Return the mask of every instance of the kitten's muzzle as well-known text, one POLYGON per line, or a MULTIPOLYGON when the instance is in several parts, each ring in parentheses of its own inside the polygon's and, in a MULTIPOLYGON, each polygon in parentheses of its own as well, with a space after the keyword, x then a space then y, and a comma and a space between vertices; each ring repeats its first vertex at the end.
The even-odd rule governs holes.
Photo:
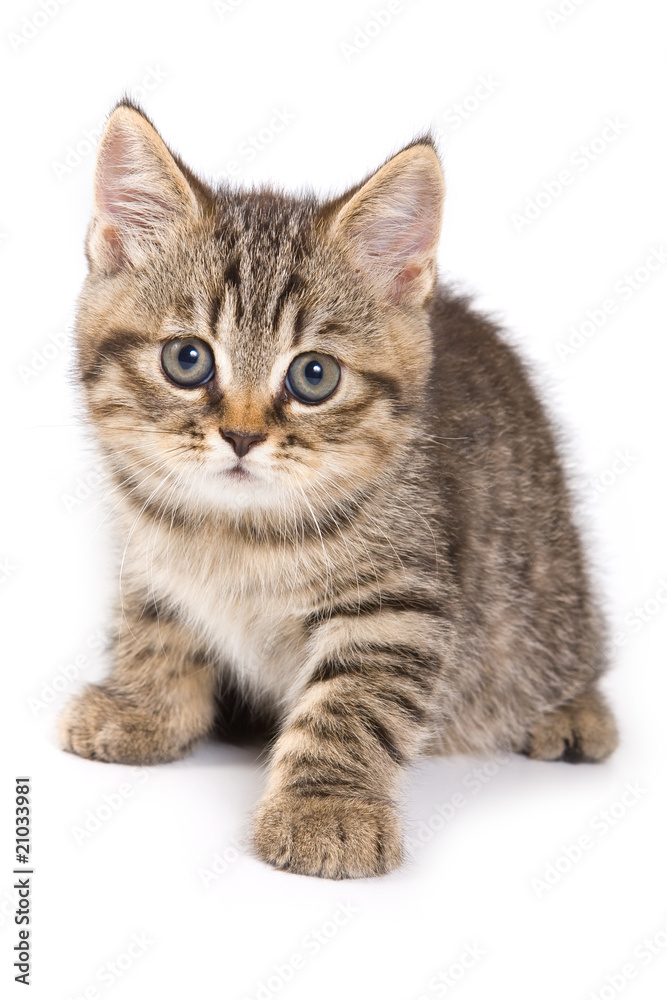
POLYGON ((223 439, 229 443, 238 457, 243 457, 249 452, 251 448, 265 440, 267 436, 266 434, 246 434, 234 431, 224 430, 220 428, 220 433, 223 439))

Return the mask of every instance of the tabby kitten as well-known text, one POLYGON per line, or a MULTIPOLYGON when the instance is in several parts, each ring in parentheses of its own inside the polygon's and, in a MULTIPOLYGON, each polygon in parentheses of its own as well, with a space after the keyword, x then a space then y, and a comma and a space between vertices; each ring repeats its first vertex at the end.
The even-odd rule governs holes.
POLYGON ((71 701, 60 722, 64 748, 92 759, 142 765, 180 759, 220 721, 229 723, 240 701, 275 726, 268 783, 254 821, 254 849, 260 858, 281 870, 333 878, 379 875, 399 865, 402 852, 396 802, 405 768, 423 753, 484 754, 510 749, 543 760, 600 761, 617 745, 615 724, 596 685, 606 663, 602 634, 552 430, 522 365, 492 323, 435 280, 444 187, 440 163, 429 137, 419 138, 345 195, 326 201, 261 188, 245 192, 207 186, 173 155, 140 109, 123 101, 112 112, 100 143, 87 251, 90 270, 80 299, 77 324, 78 369, 88 412, 114 488, 113 507, 123 551, 110 676, 71 701))

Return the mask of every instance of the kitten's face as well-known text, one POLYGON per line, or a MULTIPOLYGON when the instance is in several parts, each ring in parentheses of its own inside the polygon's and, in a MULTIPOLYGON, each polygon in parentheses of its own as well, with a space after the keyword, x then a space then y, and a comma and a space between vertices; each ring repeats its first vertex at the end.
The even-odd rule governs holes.
POLYGON ((176 163, 149 124, 135 110, 122 106, 112 115, 99 151, 96 209, 87 246, 92 270, 81 300, 78 327, 80 369, 97 434, 129 496, 162 511, 253 513, 285 520, 340 511, 357 501, 403 454, 422 387, 430 372, 430 343, 424 305, 433 284, 433 255, 439 223, 440 173, 430 145, 414 146, 398 155, 351 197, 326 205, 267 192, 213 194, 176 163), (431 198, 431 218, 425 220, 424 201, 431 198))

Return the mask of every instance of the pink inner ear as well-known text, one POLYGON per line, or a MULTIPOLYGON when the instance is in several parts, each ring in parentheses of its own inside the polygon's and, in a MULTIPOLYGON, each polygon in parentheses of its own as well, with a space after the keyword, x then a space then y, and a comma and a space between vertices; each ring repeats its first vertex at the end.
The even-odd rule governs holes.
POLYGON ((99 208, 118 223, 117 228, 109 227, 109 235, 119 241, 121 233, 136 229, 145 232, 154 229, 174 212, 174 203, 169 201, 168 179, 164 177, 158 161, 151 162, 151 153, 142 141, 119 130, 107 140, 100 156, 96 191, 99 208))
POLYGON ((419 210, 423 207, 408 205, 403 213, 396 212, 375 220, 368 226, 365 237, 369 254, 390 258, 400 267, 400 262, 422 254, 434 241, 435 232, 433 222, 433 216, 429 219, 426 213, 422 210, 417 213, 415 207, 419 210))
POLYGON ((125 254, 123 250, 123 245, 117 229, 111 225, 103 226, 102 232, 102 236, 110 251, 114 260, 118 266, 123 266, 127 261, 125 254))
POLYGON ((396 306, 409 294, 421 277, 437 240, 439 221, 439 194, 427 178, 409 178, 397 189, 399 180, 384 191, 376 193, 369 205, 363 206, 353 225, 353 238, 362 267, 384 287, 384 299, 396 306))
POLYGON ((396 276, 387 296, 388 301, 394 305, 398 305, 414 285, 422 272, 422 268, 416 265, 412 265, 405 268, 396 276))
POLYGON ((129 141, 119 130, 107 140, 100 154, 98 165, 97 194, 100 207, 103 211, 113 216, 122 211, 124 205, 133 196, 127 185, 127 180, 133 171, 131 160, 128 154, 129 141))

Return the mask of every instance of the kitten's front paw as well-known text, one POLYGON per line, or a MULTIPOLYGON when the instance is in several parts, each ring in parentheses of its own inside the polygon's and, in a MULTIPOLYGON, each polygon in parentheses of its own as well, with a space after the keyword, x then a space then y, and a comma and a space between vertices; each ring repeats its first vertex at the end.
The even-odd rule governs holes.
POLYGON ((259 858, 276 868, 295 873, 337 879, 382 875, 399 866, 402 856, 400 828, 394 807, 386 802, 371 802, 344 796, 302 797, 287 793, 267 796, 260 804, 255 818, 254 831, 254 847, 259 858))
POLYGON ((167 727, 161 726, 155 716, 141 709, 126 704, 98 686, 90 685, 67 705, 59 720, 59 732, 61 744, 65 750, 90 759, 134 765, 147 765, 179 759, 190 749, 191 743, 181 744, 167 727))

